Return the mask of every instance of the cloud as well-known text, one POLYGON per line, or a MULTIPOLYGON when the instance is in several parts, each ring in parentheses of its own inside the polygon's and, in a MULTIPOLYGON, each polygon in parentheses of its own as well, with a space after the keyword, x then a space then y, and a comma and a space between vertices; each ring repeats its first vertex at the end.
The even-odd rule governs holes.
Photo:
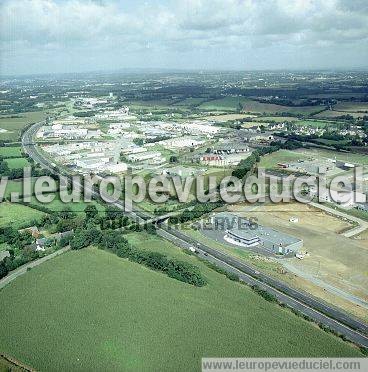
POLYGON ((6 65, 6 57, 19 58, 24 55, 45 54, 57 51, 60 56, 80 52, 80 58, 92 52, 98 53, 137 53, 148 50, 152 53, 173 53, 218 50, 225 48, 246 53, 256 49, 277 47, 286 49, 293 47, 299 50, 304 47, 312 49, 340 47, 348 43, 361 49, 367 46, 368 32, 368 8, 366 0, 296 0, 292 2, 288 0, 179 0, 146 2, 135 0, 129 2, 80 0, 4 0, 0 6, 0 48, 2 65, 6 65))

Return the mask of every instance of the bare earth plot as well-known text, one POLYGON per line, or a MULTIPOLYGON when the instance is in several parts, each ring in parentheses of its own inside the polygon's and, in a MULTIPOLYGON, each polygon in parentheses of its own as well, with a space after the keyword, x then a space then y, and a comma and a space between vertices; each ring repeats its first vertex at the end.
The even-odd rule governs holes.
MULTIPOLYGON (((307 205, 296 203, 283 204, 261 205, 252 207, 251 211, 242 213, 247 216, 257 217, 260 224, 266 225, 302 239, 304 243, 303 250, 309 253, 302 261, 295 258, 279 260, 290 271, 320 287, 321 292, 313 290, 312 294, 319 295, 323 293, 334 296, 343 300, 344 306, 359 315, 367 318, 368 292, 368 245, 366 240, 358 239, 350 239, 339 234, 352 226, 350 224, 307 205), (293 223, 288 220, 292 217, 299 217, 299 223, 293 223), (347 306, 349 301, 351 305, 347 306)), ((249 210, 249 206, 233 206, 236 211, 249 210)), ((338 304, 338 301, 332 302, 338 304)))

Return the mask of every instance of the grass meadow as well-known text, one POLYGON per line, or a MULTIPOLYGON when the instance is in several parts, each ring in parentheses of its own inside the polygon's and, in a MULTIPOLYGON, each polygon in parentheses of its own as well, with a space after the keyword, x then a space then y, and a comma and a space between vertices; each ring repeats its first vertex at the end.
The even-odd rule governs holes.
POLYGON ((300 159, 305 159, 308 157, 307 156, 301 153, 299 153, 287 150, 279 150, 279 151, 263 156, 259 164, 259 167, 266 168, 277 168, 278 163, 294 162, 300 159))
POLYGON ((31 221, 40 219, 44 214, 43 212, 33 209, 30 207, 19 204, 12 203, 8 202, 2 202, 0 205, 0 228, 10 224, 14 227, 18 228, 31 221))
POLYGON ((12 158, 21 157, 22 155, 22 151, 21 147, 13 146, 9 146, 5 147, 0 147, 0 157, 8 158, 12 158))
POLYGON ((322 107, 318 106, 305 106, 295 107, 283 106, 275 104, 268 103, 264 103, 241 97, 225 97, 219 99, 207 101, 198 106, 200 109, 210 111, 228 111, 232 112, 236 111, 239 107, 239 103, 241 104, 244 112, 265 113, 269 114, 286 112, 297 115, 298 114, 308 116, 317 112, 321 110, 322 107))
POLYGON ((84 209, 85 209, 87 205, 91 204, 95 205, 100 212, 104 212, 104 207, 96 201, 86 202, 83 201, 83 195, 81 201, 64 203, 60 198, 59 194, 57 192, 54 199, 49 203, 43 203, 37 200, 36 196, 32 196, 31 201, 31 205, 43 206, 53 211, 58 212, 63 211, 69 209, 76 213, 84 213, 84 209))
POLYGON ((18 158, 10 158, 5 160, 7 164, 10 169, 17 169, 22 168, 28 166, 30 166, 30 164, 26 158, 20 157, 18 158))
POLYGON ((15 115, 15 117, 10 117, 9 115, 5 116, 0 116, 0 128, 5 130, 8 132, 0 133, 0 140, 7 140, 18 141, 20 136, 21 129, 25 127, 27 124, 45 119, 45 113, 41 111, 34 112, 27 112, 15 115))
POLYGON ((109 253, 93 248, 69 252, 35 268, 0 291, 0 319, 2 326, 0 337, 0 350, 37 369, 45 371, 62 370, 152 370, 169 371, 178 370, 195 371, 200 369, 201 356, 251 356, 255 357, 270 356, 360 356, 360 351, 273 303, 268 302, 245 286, 231 281, 209 269, 194 257, 183 253, 169 243, 158 238, 136 233, 128 236, 129 240, 140 247, 163 252, 198 265, 208 280, 208 286, 199 288, 180 282, 109 253))

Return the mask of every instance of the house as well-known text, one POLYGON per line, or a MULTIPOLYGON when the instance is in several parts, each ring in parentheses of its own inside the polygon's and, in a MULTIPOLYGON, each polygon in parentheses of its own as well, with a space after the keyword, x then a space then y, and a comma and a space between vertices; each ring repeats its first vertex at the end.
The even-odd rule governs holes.
POLYGON ((62 233, 59 233, 51 235, 47 237, 36 239, 35 244, 35 245, 31 245, 34 249, 34 246, 36 251, 45 251, 46 249, 47 248, 51 246, 61 239, 61 238, 65 236, 69 236, 73 234, 73 230, 62 233))
POLYGON ((25 228, 17 231, 21 232, 19 233, 27 232, 32 235, 32 237, 36 238, 36 239, 40 236, 40 232, 37 227, 38 226, 33 226, 25 228))

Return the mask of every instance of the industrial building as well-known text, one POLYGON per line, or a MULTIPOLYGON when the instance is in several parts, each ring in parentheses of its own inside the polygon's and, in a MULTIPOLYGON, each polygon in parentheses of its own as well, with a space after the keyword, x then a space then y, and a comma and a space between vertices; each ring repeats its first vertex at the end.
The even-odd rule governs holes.
POLYGON ((257 224, 247 219, 231 213, 225 212, 220 212, 211 217, 211 222, 215 229, 224 231, 224 240, 229 243, 245 248, 257 246, 261 247, 264 250, 272 252, 275 254, 281 254, 285 255, 291 253, 297 253, 303 246, 303 242, 302 240, 279 231, 272 228, 257 224))

